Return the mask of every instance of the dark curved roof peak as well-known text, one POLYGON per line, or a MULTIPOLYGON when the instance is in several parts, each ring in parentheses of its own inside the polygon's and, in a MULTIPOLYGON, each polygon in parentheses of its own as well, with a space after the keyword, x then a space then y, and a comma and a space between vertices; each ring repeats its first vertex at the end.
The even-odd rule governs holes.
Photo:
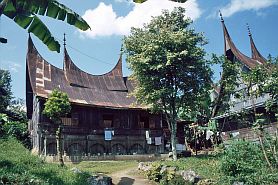
POLYGON ((234 57, 240 62, 248 68, 251 69, 255 67, 261 63, 256 59, 252 58, 251 58, 245 55, 239 51, 233 42, 231 38, 225 25, 224 20, 223 21, 221 20, 222 25, 223 29, 224 37, 224 52, 226 56, 229 60, 234 60, 234 57))
POLYGON ((122 56, 121 54, 118 60, 118 61, 111 71, 108 72, 103 74, 97 75, 91 74, 84 71, 75 65, 75 64, 70 57, 68 53, 66 47, 64 50, 64 70, 66 71, 73 70, 83 72, 89 75, 94 76, 104 76, 108 75, 109 76, 118 76, 123 77, 122 68, 122 56))
POLYGON ((250 40, 251 49, 252 59, 257 60, 259 62, 261 63, 259 64, 265 64, 267 63, 266 60, 261 54, 258 50, 254 42, 251 31, 250 32, 250 28, 248 24, 247 25, 248 29, 248 33, 250 40))
MULTIPOLYGON (((28 93, 40 97, 47 98, 54 88, 58 88, 62 91, 67 93, 71 102, 79 104, 89 105, 89 106, 129 109, 145 109, 147 107, 137 104, 134 96, 130 96, 129 93, 134 89, 132 81, 122 76, 122 58, 120 57, 115 67, 108 73, 101 75, 92 75, 81 70, 75 65, 69 56, 66 48, 64 48, 64 65, 63 70, 52 65, 42 58, 33 44, 31 37, 28 38, 28 50, 26 60, 26 82, 31 85, 26 86, 26 95, 28 102, 32 102, 32 98, 29 97, 28 93)), ((30 112, 31 108, 29 106, 28 111, 30 112)))

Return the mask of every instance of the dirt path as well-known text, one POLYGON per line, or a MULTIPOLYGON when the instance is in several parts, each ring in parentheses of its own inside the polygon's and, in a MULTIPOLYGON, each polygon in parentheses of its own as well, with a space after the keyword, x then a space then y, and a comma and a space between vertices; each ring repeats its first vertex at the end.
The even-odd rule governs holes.
POLYGON ((112 177, 113 183, 113 184, 118 185, 155 185, 155 184, 144 178, 144 176, 138 173, 137 167, 133 167, 121 171, 115 172, 110 175, 112 177))

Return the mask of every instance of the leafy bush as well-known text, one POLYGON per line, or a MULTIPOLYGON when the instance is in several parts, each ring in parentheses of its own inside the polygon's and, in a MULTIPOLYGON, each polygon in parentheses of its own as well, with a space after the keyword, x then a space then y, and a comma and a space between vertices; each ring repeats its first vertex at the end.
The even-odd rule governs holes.
POLYGON ((150 170, 146 171, 146 176, 149 177, 147 178, 156 182, 159 182, 162 178, 162 174, 160 173, 161 169, 162 166, 158 163, 152 163, 152 166, 150 170))
POLYGON ((179 175, 174 175, 176 176, 172 176, 174 177, 170 179, 167 179, 167 176, 163 176, 163 177, 160 182, 161 185, 193 185, 193 183, 191 182, 186 182, 183 178, 183 177, 179 175))
POLYGON ((22 143, 25 147, 30 149, 31 145, 31 143, 27 126, 27 124, 26 122, 14 121, 8 121, 4 124, 3 125, 3 129, 2 127, 5 136, 10 136, 14 137, 22 143))
POLYGON ((245 141, 238 141, 233 143, 232 143, 230 147, 224 152, 224 155, 221 161, 220 167, 222 171, 225 174, 229 176, 236 176, 240 174, 250 174, 255 172, 257 168, 261 168, 261 167, 265 166, 263 161, 262 160, 263 156, 261 151, 258 145, 256 144, 245 141))
POLYGON ((177 175, 175 169, 176 168, 167 168, 164 164, 164 166, 157 162, 153 162, 152 165, 151 169, 146 172, 147 177, 151 180, 157 182, 162 185, 192 185, 188 182, 189 183, 185 182, 185 181, 181 175, 177 175))
POLYGON ((13 121, 5 114, 0 114, 0 137, 5 138, 9 137, 13 137, 19 140, 26 148, 30 148, 31 147, 31 143, 27 126, 27 121, 25 120, 17 121, 13 121))
POLYGON ((236 181, 238 182, 242 182, 245 184, 250 184, 254 185, 258 184, 269 184, 278 181, 276 173, 271 172, 268 168, 263 156, 263 154, 259 145, 255 143, 253 143, 246 141, 234 141, 225 151, 223 157, 220 162, 220 169, 223 174, 222 181, 229 182, 231 184, 236 181))

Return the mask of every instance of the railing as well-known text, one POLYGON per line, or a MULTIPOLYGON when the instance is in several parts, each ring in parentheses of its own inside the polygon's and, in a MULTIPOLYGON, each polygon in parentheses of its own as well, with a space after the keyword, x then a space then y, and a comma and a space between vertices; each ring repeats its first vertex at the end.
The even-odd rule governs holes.
MULTIPOLYGON (((150 136, 152 137, 161 136, 163 135, 163 130, 161 129, 132 129, 114 128, 108 128, 109 130, 113 130, 115 135, 137 135, 137 136, 141 135, 145 135, 147 130, 150 132, 150 136)), ((105 130, 106 130, 105 128, 99 129, 95 129, 83 127, 65 126, 63 126, 62 132, 65 134, 90 135, 103 135, 105 130)), ((47 130, 51 133, 55 133, 56 129, 55 127, 48 126, 47 130)))
POLYGON ((265 96, 261 96, 257 98, 252 99, 250 98, 242 100, 238 99, 236 99, 234 103, 231 107, 230 110, 233 112, 239 111, 244 108, 250 108, 254 105, 256 106, 261 104, 268 100, 269 98, 270 100, 270 96, 267 94, 263 95, 265 96))

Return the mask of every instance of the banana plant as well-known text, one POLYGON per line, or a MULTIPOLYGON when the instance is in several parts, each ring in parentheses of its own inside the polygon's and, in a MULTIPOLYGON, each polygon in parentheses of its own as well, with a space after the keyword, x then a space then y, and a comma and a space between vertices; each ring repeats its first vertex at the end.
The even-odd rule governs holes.
POLYGON ((47 27, 40 19, 37 15, 47 16, 57 20, 65 21, 69 24, 74 26, 83 31, 88 30, 90 27, 86 21, 79 15, 72 10, 57 1, 53 0, 0 0, 0 16, 4 15, 11 19, 21 27, 28 30, 29 33, 32 33, 40 39, 51 51, 55 51, 60 52, 60 43, 56 40, 47 27))

